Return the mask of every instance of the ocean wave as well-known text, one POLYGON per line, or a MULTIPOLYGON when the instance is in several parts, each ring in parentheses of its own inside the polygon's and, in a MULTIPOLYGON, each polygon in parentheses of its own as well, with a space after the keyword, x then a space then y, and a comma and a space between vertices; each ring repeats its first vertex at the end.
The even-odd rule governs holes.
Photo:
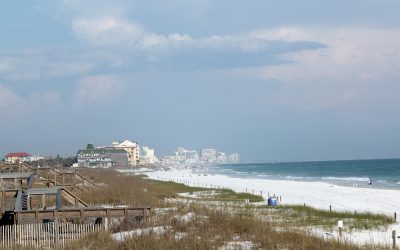
POLYGON ((398 182, 396 183, 400 185, 400 181, 398 182))
POLYGON ((369 178, 365 177, 333 177, 329 176, 327 177, 323 177, 320 179, 327 180, 334 180, 349 181, 364 182, 368 182, 369 180, 369 178))
POLYGON ((304 179, 305 177, 291 176, 286 176, 285 179, 289 179, 293 180, 300 179, 304 179))

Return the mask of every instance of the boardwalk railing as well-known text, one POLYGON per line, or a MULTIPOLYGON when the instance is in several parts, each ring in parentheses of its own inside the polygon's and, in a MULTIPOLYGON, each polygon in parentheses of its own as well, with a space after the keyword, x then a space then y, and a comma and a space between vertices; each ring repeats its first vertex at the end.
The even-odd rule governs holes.
POLYGON ((73 241, 80 239, 88 234, 103 231, 105 231, 105 226, 102 224, 79 224, 63 223, 51 222, 53 223, 35 224, 13 225, 0 226, 0 246, 3 248, 11 248, 17 246, 22 246, 32 248, 48 248, 52 249, 58 247, 63 247, 73 241))

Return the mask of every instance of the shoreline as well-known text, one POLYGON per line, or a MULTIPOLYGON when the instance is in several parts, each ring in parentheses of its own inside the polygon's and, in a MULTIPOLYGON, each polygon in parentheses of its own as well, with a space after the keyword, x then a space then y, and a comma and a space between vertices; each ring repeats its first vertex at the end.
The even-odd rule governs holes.
MULTIPOLYGON (((320 182, 312 182, 290 181, 259 179, 244 179, 215 174, 200 175, 188 168, 178 167, 159 170, 145 168, 117 170, 122 173, 139 175, 141 177, 161 181, 180 183, 186 186, 215 189, 220 188, 228 188, 238 193, 247 191, 251 194, 260 195, 259 191, 263 191, 263 195, 264 201, 251 203, 253 208, 257 208, 258 205, 267 205, 266 199, 269 191, 271 196, 274 194, 282 196, 282 205, 303 205, 304 203, 309 207, 318 209, 322 209, 329 212, 330 206, 333 212, 351 212, 348 214, 344 214, 343 221, 348 225, 357 211, 357 213, 367 212, 374 214, 383 214, 389 217, 393 218, 395 212, 399 215, 400 207, 400 200, 395 199, 400 196, 400 191, 394 190, 384 190, 369 188, 355 188, 338 186, 320 182), (263 189, 259 190, 261 186, 263 189)), ((395 222, 386 226, 382 226, 375 228, 353 229, 347 225, 342 239, 337 231, 335 226, 328 228, 323 227, 322 221, 329 220, 330 216, 319 219, 321 224, 300 226, 298 230, 306 232, 323 239, 334 239, 340 241, 350 242, 359 246, 370 245, 372 241, 374 245, 390 246, 391 242, 391 238, 393 230, 400 232, 400 221, 395 222)), ((190 199, 192 194, 195 200, 201 202, 202 198, 200 192, 178 193, 180 195, 175 202, 183 202, 183 204, 188 204, 186 199, 190 199)), ((286 207, 288 209, 302 209, 302 207, 298 208, 286 207)), ((204 202, 205 206, 210 206, 209 202, 204 202)), ((339 217, 334 220, 341 220, 343 217, 339 217)), ((259 209, 268 209, 265 206, 259 209)), ((236 200, 242 205, 246 204, 236 200)), ((286 215, 282 213, 282 219, 286 215)), ((304 215, 299 214, 299 218, 304 215)), ((365 223, 369 224, 368 219, 365 223)), ((336 221, 332 223, 335 225, 336 221)))
MULTIPOLYGON (((251 179, 276 181, 288 181, 299 182, 312 183, 316 182, 323 183, 330 185, 345 187, 358 188, 362 188, 382 190, 387 190, 400 191, 400 180, 395 187, 393 186, 383 185, 378 181, 372 186, 368 185, 368 177, 335 177, 331 176, 319 178, 315 177, 290 176, 284 176, 286 177, 272 175, 254 174, 256 175, 246 174, 239 174, 233 175, 214 172, 211 172, 211 175, 221 175, 226 176, 232 178, 246 179, 251 180, 251 179), (351 184, 350 181, 354 181, 351 184)), ((210 172, 207 173, 210 174, 210 172)))
POLYGON ((179 169, 175 168, 168 170, 161 170, 139 169, 133 172, 147 175, 151 179, 165 181, 173 181, 179 183, 183 183, 189 186, 204 187, 218 187, 231 189, 236 192, 246 192, 261 196, 266 200, 268 195, 278 195, 282 197, 281 204, 292 205, 306 205, 321 209, 330 209, 338 211, 382 213, 392 217, 395 212, 400 215, 400 190, 396 190, 356 187, 349 187, 336 185, 323 182, 308 182, 288 180, 276 180, 251 178, 237 178, 219 174, 214 174, 200 175, 189 169, 179 169))

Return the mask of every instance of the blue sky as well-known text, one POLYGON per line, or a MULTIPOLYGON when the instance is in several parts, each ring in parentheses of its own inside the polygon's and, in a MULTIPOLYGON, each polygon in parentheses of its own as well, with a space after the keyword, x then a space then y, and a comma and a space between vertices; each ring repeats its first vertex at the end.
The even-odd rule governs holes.
POLYGON ((228 152, 239 152, 244 160, 315 160, 400 157, 400 16, 396 12, 400 7, 400 2, 392 0, 282 1, 174 0, 170 1, 52 0, 4 1, 0 10, 0 139, 0 155, 12 151, 25 151, 47 155, 51 154, 72 155, 88 142, 103 145, 115 140, 132 139, 142 144, 155 147, 159 154, 170 154, 178 145, 193 148, 215 147, 228 152))

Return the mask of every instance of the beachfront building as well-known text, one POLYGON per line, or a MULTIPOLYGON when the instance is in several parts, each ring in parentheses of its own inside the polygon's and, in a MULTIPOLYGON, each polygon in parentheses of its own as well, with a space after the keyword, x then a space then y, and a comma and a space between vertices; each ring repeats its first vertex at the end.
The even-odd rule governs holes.
POLYGON ((161 157, 158 159, 160 164, 163 165, 172 165, 176 164, 176 160, 175 156, 164 156, 162 157, 161 157))
POLYGON ((140 160, 140 164, 143 165, 155 164, 158 160, 156 156, 155 155, 155 151, 154 149, 147 146, 143 146, 142 148, 141 146, 141 150, 139 158, 140 160))
POLYGON ((125 167, 129 166, 128 156, 126 151, 122 149, 116 149, 111 147, 95 148, 92 144, 88 144, 86 149, 79 150, 77 154, 77 162, 80 167, 99 168, 121 167, 125 167))
POLYGON ((199 159, 199 156, 197 152, 198 151, 186 149, 183 147, 178 147, 176 151, 175 152, 175 158, 176 162, 181 163, 189 163, 187 164, 197 163, 199 159))
POLYGON ((217 163, 225 163, 229 160, 228 159, 227 155, 223 152, 218 152, 217 157, 217 163))
POLYGON ((6 163, 10 163, 27 162, 31 162, 33 158, 34 157, 30 154, 25 152, 13 152, 15 153, 10 153, 6 155, 5 155, 4 159, 6 163))
POLYGON ((217 150, 215 149, 202 149, 201 152, 201 159, 205 162, 213 163, 216 162, 217 158, 217 150))
POLYGON ((120 149, 125 150, 128 156, 128 159, 131 166, 135 166, 139 164, 139 147, 137 143, 129 140, 126 140, 122 142, 113 142, 113 148, 116 149, 120 149))
POLYGON ((233 153, 235 154, 231 154, 228 158, 229 163, 239 163, 240 161, 240 157, 238 153, 233 153))

